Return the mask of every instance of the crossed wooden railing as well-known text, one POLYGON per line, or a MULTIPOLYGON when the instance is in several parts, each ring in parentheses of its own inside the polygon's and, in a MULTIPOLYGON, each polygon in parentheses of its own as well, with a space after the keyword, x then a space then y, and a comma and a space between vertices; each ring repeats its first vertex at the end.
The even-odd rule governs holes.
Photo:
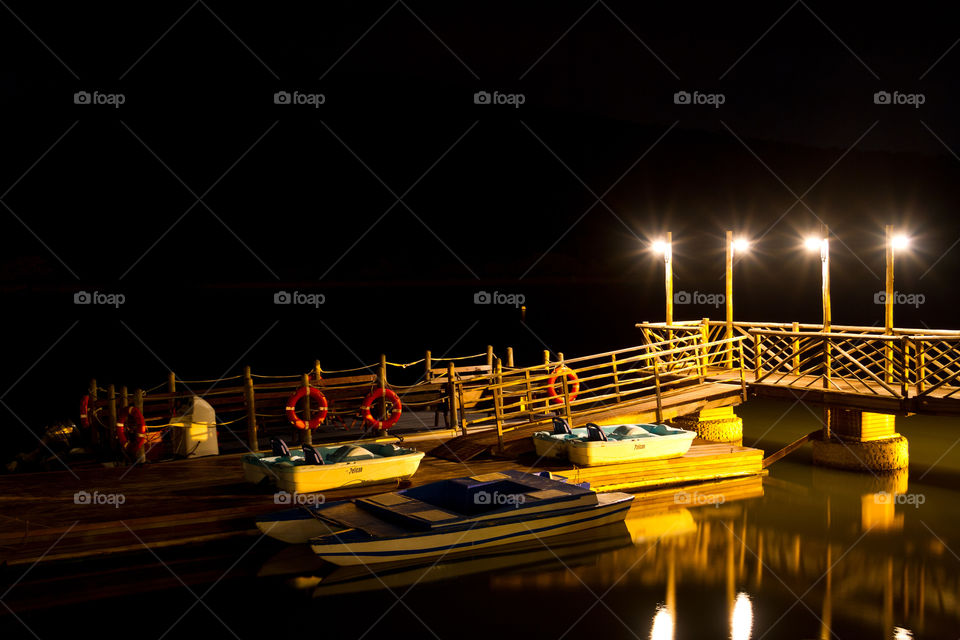
POLYGON ((574 417, 606 411, 616 404, 655 402, 657 420, 662 422, 665 400, 672 392, 706 382, 710 367, 708 353, 732 361, 741 372, 739 393, 745 396, 746 386, 743 363, 745 338, 741 337, 704 342, 699 335, 687 334, 634 347, 563 360, 558 363, 522 368, 504 368, 500 362, 496 363, 492 383, 487 388, 493 399, 492 411, 464 415, 461 424, 465 430, 469 427, 496 426, 498 437, 502 443, 504 433, 538 424, 548 424, 556 413, 563 414, 572 425, 574 417))
POLYGON ((836 391, 898 398, 919 397, 960 398, 960 332, 897 328, 887 332, 883 328, 835 325, 826 333, 821 325, 793 323, 758 323, 738 322, 730 324, 706 319, 692 322, 638 324, 646 343, 651 344, 676 336, 692 337, 703 344, 707 365, 712 368, 734 369, 737 365, 728 352, 714 348, 718 339, 744 338, 742 363, 752 375, 751 384, 779 385, 800 388, 819 387, 836 391))

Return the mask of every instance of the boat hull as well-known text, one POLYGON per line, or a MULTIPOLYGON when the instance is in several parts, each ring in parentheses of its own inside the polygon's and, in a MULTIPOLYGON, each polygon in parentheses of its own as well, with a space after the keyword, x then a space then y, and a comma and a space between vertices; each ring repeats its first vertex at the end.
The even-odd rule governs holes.
POLYGON ((243 462, 244 477, 249 482, 257 484, 265 482, 275 485, 278 489, 292 493, 305 493, 405 480, 415 474, 425 453, 417 451, 408 454, 342 462, 331 464, 282 467, 274 465, 270 467, 256 462, 248 457, 243 462))
POLYGON ((685 455, 689 449, 696 435, 693 431, 680 434, 631 440, 598 442, 571 441, 567 443, 567 458, 573 464, 580 466, 591 466, 673 458, 685 455))
POLYGON ((521 519, 495 524, 451 531, 431 531, 424 534, 341 543, 333 537, 311 541, 311 548, 321 559, 339 566, 346 566, 425 559, 467 550, 483 550, 505 545, 527 542, 602 526, 624 520, 634 497, 627 494, 603 494, 602 499, 595 507, 529 519, 521 519))

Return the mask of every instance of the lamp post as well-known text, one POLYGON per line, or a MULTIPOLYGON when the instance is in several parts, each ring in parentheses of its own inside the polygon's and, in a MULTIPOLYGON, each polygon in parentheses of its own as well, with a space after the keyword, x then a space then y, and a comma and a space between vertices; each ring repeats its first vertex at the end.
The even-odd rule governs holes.
POLYGON ((673 324, 673 292, 672 269, 672 232, 667 231, 666 234, 666 241, 655 241, 652 247, 654 251, 663 255, 665 268, 665 322, 668 327, 673 324))
MULTIPOLYGON (((727 230, 726 235, 725 287, 726 333, 725 338, 730 341, 733 337, 733 262, 735 253, 742 253, 748 250, 750 242, 742 238, 734 239, 733 231, 727 230)), ((726 368, 733 368, 733 349, 731 343, 728 347, 726 358, 726 368)))
MULTIPOLYGON (((894 225, 885 225, 885 260, 886 264, 885 279, 884 320, 885 335, 890 335, 894 334, 894 303, 895 299, 894 278, 894 262, 895 250, 901 250, 907 248, 909 244, 909 238, 904 235, 894 235, 894 225)), ((886 371, 888 384, 894 380, 893 353, 892 345, 888 342, 885 348, 886 371)))
POLYGON ((829 232, 826 225, 822 225, 820 237, 811 237, 806 240, 805 245, 808 249, 813 250, 819 249, 822 268, 821 288, 822 290, 822 326, 824 332, 830 332, 831 316, 830 285, 829 256, 829 232))

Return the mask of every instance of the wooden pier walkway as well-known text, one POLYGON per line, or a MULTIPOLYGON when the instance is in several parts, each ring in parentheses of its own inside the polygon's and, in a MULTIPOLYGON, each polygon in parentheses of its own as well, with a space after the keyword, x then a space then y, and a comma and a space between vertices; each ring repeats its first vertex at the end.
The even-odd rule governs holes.
MULTIPOLYGON (((219 541, 234 537, 260 535, 254 526, 255 516, 287 507, 275 504, 273 491, 244 483, 240 455, 224 455, 124 468, 77 469, 77 479, 69 471, 0 476, 0 565, 28 565, 38 561, 56 561, 135 552, 219 541), (74 499, 78 491, 103 496, 122 496, 122 504, 83 504, 74 499)), ((697 442, 686 456, 666 461, 574 469, 569 466, 524 455, 515 460, 489 459, 462 463, 426 456, 411 483, 415 486, 447 478, 484 474, 507 469, 557 472, 576 482, 589 481, 597 489, 650 488, 761 474, 763 452, 757 449, 697 442)), ((330 501, 392 490, 389 484, 325 492, 324 499, 330 501)), ((425 440, 412 444, 422 449, 435 449, 440 441, 425 440)))

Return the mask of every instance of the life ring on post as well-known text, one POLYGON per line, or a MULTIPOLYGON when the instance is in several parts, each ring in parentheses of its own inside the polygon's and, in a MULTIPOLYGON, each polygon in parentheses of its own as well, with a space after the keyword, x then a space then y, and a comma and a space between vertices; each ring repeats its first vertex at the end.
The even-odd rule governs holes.
POLYGON ((377 388, 366 396, 361 407, 361 413, 364 420, 369 423, 375 428, 381 430, 387 430, 398 422, 402 412, 402 404, 399 397, 393 390, 384 388, 377 388), (371 412, 371 408, 374 402, 381 397, 393 404, 389 417, 384 420, 378 420, 374 418, 371 412))
POLYGON ((557 380, 561 375, 565 375, 570 384, 568 391, 570 402, 577 398, 579 390, 579 381, 576 373, 572 370, 565 367, 556 367, 548 380, 547 390, 552 402, 556 404, 563 404, 564 401, 562 395, 557 392, 557 380))
POLYGON ((85 429, 90 428, 90 417, 89 413, 90 409, 90 402, 91 398, 89 394, 82 397, 80 405, 80 426, 85 429))
POLYGON ((316 404, 320 409, 313 415, 308 423, 297 416, 295 412, 297 403, 307 395, 307 387, 300 386, 288 399, 286 405, 286 415, 289 421, 297 428, 303 430, 308 429, 315 430, 326 417, 328 412, 328 404, 326 398, 318 388, 310 387, 309 391, 311 402, 316 404))
POLYGON ((147 431, 146 423, 141 411, 136 406, 129 406, 122 409, 117 421, 117 439, 121 446, 126 449, 129 454, 134 455, 145 440, 147 431), (128 437, 128 430, 132 432, 133 437, 128 437))

